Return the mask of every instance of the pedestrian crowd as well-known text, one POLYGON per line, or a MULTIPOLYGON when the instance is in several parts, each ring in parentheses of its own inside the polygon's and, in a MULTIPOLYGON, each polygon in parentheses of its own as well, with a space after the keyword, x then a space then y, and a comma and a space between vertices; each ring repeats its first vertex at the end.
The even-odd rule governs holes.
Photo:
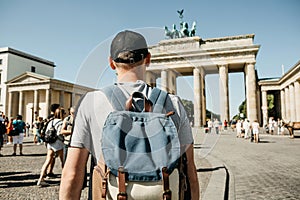
POLYGON ((259 133, 263 131, 270 134, 284 135, 285 129, 283 120, 279 118, 275 122, 274 117, 270 117, 268 123, 269 124, 265 124, 264 129, 260 129, 260 125, 257 120, 255 120, 251 123, 247 118, 245 119, 232 120, 228 122, 225 119, 223 123, 216 118, 214 119, 208 119, 204 128, 205 133, 210 133, 214 132, 214 133, 218 134, 222 131, 226 131, 230 126, 236 133, 236 137, 239 138, 250 139, 252 143, 253 141, 257 143, 259 142, 259 133))
POLYGON ((37 183, 38 186, 45 186, 49 185, 44 180, 55 176, 53 170, 55 163, 55 158, 59 156, 61 163, 62 168, 65 161, 67 149, 70 141, 71 133, 75 111, 74 107, 69 108, 69 115, 66 116, 67 113, 64 108, 57 104, 52 104, 50 107, 50 115, 44 119, 40 116, 36 117, 36 120, 31 123, 24 123, 22 115, 18 114, 15 118, 8 119, 1 111, 0 116, 0 156, 5 156, 1 154, 1 149, 4 144, 9 145, 13 144, 13 149, 12 156, 17 156, 17 148, 19 145, 19 154, 20 156, 24 155, 23 148, 23 139, 30 136, 30 127, 33 135, 33 143, 37 145, 44 145, 47 150, 47 154, 46 159, 44 163, 41 167, 41 173, 37 183), (55 130, 56 137, 55 141, 49 142, 46 141, 46 136, 50 129, 55 130))

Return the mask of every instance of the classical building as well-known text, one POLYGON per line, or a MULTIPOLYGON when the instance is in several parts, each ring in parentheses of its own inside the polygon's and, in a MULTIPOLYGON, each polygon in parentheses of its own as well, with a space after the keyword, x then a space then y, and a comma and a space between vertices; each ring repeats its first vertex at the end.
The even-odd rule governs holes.
POLYGON ((204 125, 206 120, 206 103, 205 76, 208 74, 219 74, 219 85, 221 116, 221 121, 230 120, 229 103, 228 73, 242 72, 244 74, 247 103, 247 118, 251 121, 259 119, 259 112, 260 104, 258 87, 257 82, 257 75, 255 67, 256 59, 260 46, 253 43, 254 38, 254 34, 208 39, 203 39, 197 36, 175 39, 162 40, 157 45, 150 48, 152 56, 151 65, 147 69, 147 81, 149 84, 156 85, 157 78, 161 78, 161 88, 171 93, 176 94, 176 78, 180 76, 193 76, 194 80, 194 123, 195 127, 204 125))
POLYGON ((49 114, 49 108, 51 104, 58 103, 65 108, 68 108, 73 105, 76 105, 80 97, 87 92, 93 90, 92 88, 85 87, 59 80, 53 78, 55 65, 53 62, 10 48, 6 47, 0 49, 0 111, 10 118, 19 114, 23 115, 24 121, 31 122, 38 116, 47 117, 49 114))
POLYGON ((268 118, 271 117, 283 119, 286 122, 300 122, 300 60, 292 68, 281 77, 277 78, 263 79, 258 82, 260 88, 261 94, 261 103, 262 121, 264 125, 268 123, 268 118), (268 105, 267 96, 272 94, 274 101, 274 108, 272 113, 268 113, 268 105))

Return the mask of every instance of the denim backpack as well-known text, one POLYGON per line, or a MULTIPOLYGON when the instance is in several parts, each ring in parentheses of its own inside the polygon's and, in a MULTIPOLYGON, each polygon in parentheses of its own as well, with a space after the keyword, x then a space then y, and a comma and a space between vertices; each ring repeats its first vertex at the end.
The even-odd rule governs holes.
MULTIPOLYGON (((119 87, 115 85, 107 87, 102 90, 115 110, 107 116, 103 129, 101 142, 103 155, 105 162, 105 169, 101 168, 98 163, 93 172, 101 176, 102 198, 105 198, 107 187, 111 187, 109 179, 109 173, 118 179, 118 189, 117 194, 110 194, 112 199, 130 199, 134 197, 125 190, 129 182, 139 183, 156 182, 161 183, 161 195, 159 199, 171 199, 171 193, 169 181, 169 177, 175 169, 179 168, 181 160, 180 144, 177 129, 171 117, 179 117, 173 110, 166 111, 164 106, 167 99, 170 98, 167 93, 157 88, 153 88, 149 97, 145 97, 143 93, 139 92, 135 92, 127 99, 119 87)), ((148 188, 140 194, 144 194, 151 199, 155 199, 147 194, 148 188)), ((173 192, 177 195, 178 191, 183 187, 182 184, 173 192)), ((177 183, 180 183, 180 172, 178 172, 177 183)), ((147 197, 141 197, 142 200, 147 197)), ((93 193, 93 200, 95 196, 93 193)))

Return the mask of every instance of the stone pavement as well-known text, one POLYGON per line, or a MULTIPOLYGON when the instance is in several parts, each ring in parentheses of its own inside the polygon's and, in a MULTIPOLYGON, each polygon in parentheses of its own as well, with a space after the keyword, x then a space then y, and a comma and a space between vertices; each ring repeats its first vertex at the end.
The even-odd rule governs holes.
MULTIPOLYGON (((208 134, 203 133, 203 130, 194 130, 195 144, 195 159, 201 190, 201 196, 203 200, 236 199, 299 199, 300 193, 300 138, 290 139, 286 136, 269 135, 261 134, 261 143, 256 144, 244 139, 235 137, 235 133, 230 131, 224 132, 218 135, 214 133, 208 134)), ((46 149, 44 145, 36 145, 32 143, 32 137, 26 137, 24 145, 24 156, 10 156, 12 152, 12 145, 4 145, 2 153, 5 157, 0 157, 0 199, 15 199, 19 200, 28 199, 36 200, 45 199, 58 199, 58 194, 61 170, 60 162, 57 158, 54 170, 56 177, 48 180, 51 186, 41 188, 36 185, 42 164, 45 160, 46 153, 46 149)), ((81 199, 87 199, 87 188, 84 188, 81 199)))
MULTIPOLYGON (((51 185, 48 187, 43 187, 41 188, 36 185, 38 180, 41 168, 46 158, 46 153, 47 151, 45 145, 37 145, 33 144, 33 136, 30 137, 24 137, 24 143, 23 152, 24 156, 19 156, 19 148, 17 148, 17 156, 11 156, 13 150, 13 144, 3 146, 2 153, 5 157, 0 157, 0 199, 23 200, 40 200, 44 199, 50 200, 54 200, 58 199, 58 194, 60 181, 61 169, 61 164, 59 159, 57 158, 55 163, 54 172, 57 176, 46 181, 51 185)), ((87 199, 87 187, 83 192, 82 199, 87 199)))
POLYGON ((260 134, 260 143, 257 144, 243 138, 237 138, 235 133, 230 130, 219 135, 213 134, 204 134, 203 131, 195 131, 195 146, 200 148, 194 150, 197 157, 205 158, 212 165, 211 170, 212 174, 205 192, 201 193, 202 199, 240 199, 244 200, 259 199, 300 199, 300 138, 291 139, 286 135, 282 136, 265 134, 260 134))

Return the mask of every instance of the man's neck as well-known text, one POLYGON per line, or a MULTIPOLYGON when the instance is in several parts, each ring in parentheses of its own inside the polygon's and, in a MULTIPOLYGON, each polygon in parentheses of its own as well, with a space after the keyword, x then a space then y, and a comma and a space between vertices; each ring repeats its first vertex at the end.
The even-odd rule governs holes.
POLYGON ((136 73, 135 71, 120 71, 122 72, 118 72, 118 74, 117 78, 118 82, 136 82, 138 80, 144 80, 144 75, 140 73, 136 73))

